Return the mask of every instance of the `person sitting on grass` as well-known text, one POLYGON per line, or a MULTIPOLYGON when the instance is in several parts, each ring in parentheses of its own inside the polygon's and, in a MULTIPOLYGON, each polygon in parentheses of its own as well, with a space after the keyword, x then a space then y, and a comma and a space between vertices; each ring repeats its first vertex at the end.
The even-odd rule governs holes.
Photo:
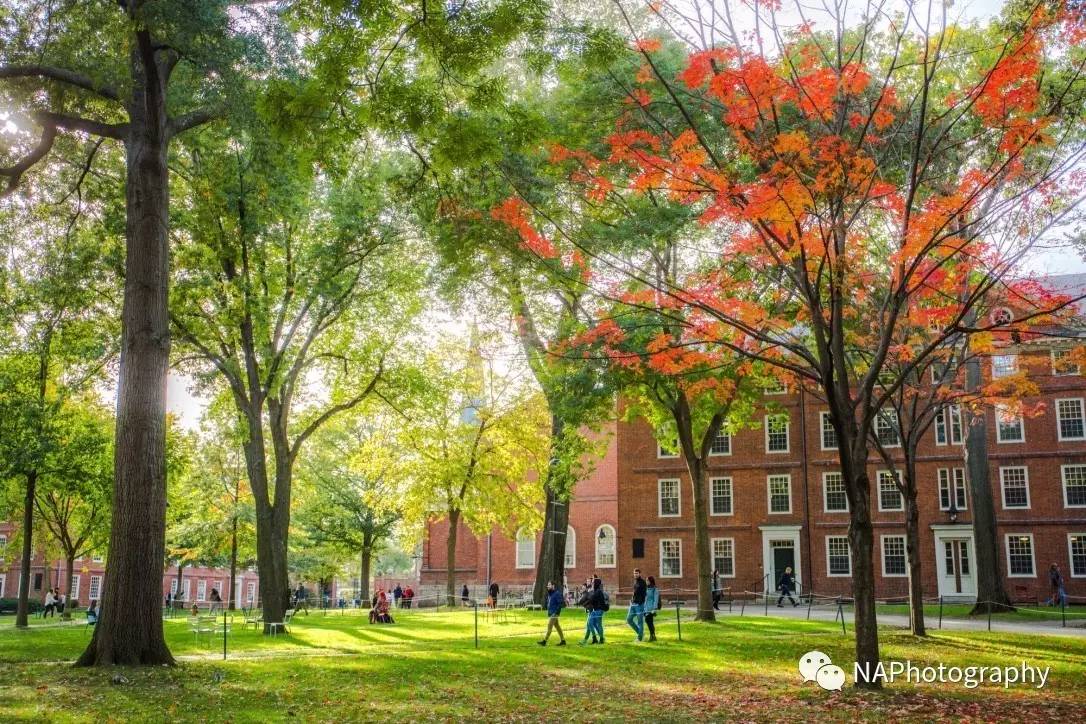
POLYGON ((389 602, 388 597, 384 591, 380 590, 377 595, 377 601, 374 608, 370 611, 370 623, 394 623, 389 611, 389 602))
POLYGON ((545 638, 537 643, 546 647, 553 629, 557 631, 560 638, 558 646, 565 646, 566 642, 564 638, 564 633, 559 622, 559 618, 561 611, 565 606, 565 599, 561 589, 557 588, 553 582, 548 582, 547 587, 548 594, 547 599, 547 605, 548 621, 545 638))

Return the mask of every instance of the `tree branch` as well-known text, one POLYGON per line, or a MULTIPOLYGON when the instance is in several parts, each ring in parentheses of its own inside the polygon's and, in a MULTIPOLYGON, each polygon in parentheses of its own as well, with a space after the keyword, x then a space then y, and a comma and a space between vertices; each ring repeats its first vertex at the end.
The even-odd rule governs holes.
POLYGON ((188 130, 221 118, 223 114, 221 109, 203 108, 169 119, 169 132, 170 136, 174 136, 188 130))
POLYGON ((113 86, 96 82, 92 78, 77 72, 62 68, 43 65, 28 65, 22 66, 15 65, 11 66, 0 66, 0 79, 21 78, 41 78, 53 80, 89 91, 109 100, 121 101, 120 94, 113 86))

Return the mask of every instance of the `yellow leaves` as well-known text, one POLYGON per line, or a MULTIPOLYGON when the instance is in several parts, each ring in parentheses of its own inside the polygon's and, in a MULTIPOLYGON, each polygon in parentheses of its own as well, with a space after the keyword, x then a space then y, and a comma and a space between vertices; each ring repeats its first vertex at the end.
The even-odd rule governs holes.
POLYGON ((991 332, 978 332, 971 335, 969 343, 970 351, 975 354, 989 354, 994 351, 995 347, 994 342, 994 338, 991 332))

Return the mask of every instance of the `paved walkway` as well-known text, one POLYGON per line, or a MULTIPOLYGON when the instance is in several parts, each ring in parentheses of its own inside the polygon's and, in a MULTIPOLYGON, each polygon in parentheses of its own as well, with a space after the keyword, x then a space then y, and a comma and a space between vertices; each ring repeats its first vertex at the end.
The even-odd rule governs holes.
MULTIPOLYGON (((993 617, 990 631, 1013 633, 1079 637, 1086 638, 1086 618, 1080 610, 1069 614, 1066 628, 1059 620, 1009 621, 993 617)), ((986 616, 970 618, 943 618, 942 630, 954 630, 988 631, 988 620, 986 616)), ((768 616, 806 620, 808 612, 806 605, 778 608, 770 602, 768 616)), ((810 620, 834 622, 838 620, 836 606, 832 605, 815 605, 810 612, 810 620)), ((909 628, 908 616, 899 614, 878 614, 879 626, 909 628)), ((766 613, 763 603, 747 603, 743 616, 764 617, 766 613)), ((924 619, 929 630, 938 630, 939 617, 928 614, 924 619)), ((726 616, 740 616, 740 604, 734 604, 730 615, 725 607, 719 614, 726 616)), ((854 622, 854 615, 852 611, 845 609, 846 622, 851 626, 854 622)))

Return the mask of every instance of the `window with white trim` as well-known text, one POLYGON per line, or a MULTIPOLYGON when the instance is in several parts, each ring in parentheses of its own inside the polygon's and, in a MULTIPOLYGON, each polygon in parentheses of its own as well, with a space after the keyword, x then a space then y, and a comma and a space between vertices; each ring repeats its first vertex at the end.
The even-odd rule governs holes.
POLYGON ((952 502, 955 508, 960 511, 966 510, 968 500, 964 468, 958 467, 954 468, 938 468, 938 475, 940 510, 950 510, 952 502))
POLYGON ((897 447, 901 445, 901 441, 899 429, 899 423, 897 411, 892 409, 883 409, 878 412, 875 421, 875 430, 877 439, 883 447, 897 447))
POLYGON ((1024 420, 1020 413, 1014 412, 1005 406, 997 405, 995 409, 997 436, 997 443, 1020 443, 1025 441, 1024 428, 1024 420))
POLYGON ((681 514, 680 491, 680 481, 677 479, 660 479, 658 482, 658 515, 661 517, 676 517, 681 514))
POLYGON ((991 359, 992 367, 992 378, 995 379, 1012 376, 1018 372, 1018 362, 1016 354, 1005 354, 1001 355, 993 355, 991 359))
POLYGON ((790 419, 788 413, 778 413, 765 416, 765 436, 766 452, 771 453, 789 453, 789 439, 790 419))
POLYGON ((729 515, 733 514, 733 482, 731 477, 719 477, 710 479, 710 515, 729 515))
POLYGON ((959 405, 951 405, 942 409, 935 418, 935 427, 936 445, 943 445, 952 444, 957 445, 962 444, 963 437, 962 430, 961 410, 959 405))
POLYGON ((595 536, 596 543, 595 554, 596 567, 609 568, 615 566, 616 537, 615 530, 610 524, 603 524, 597 530, 595 536))
POLYGON ((1070 565, 1071 575, 1075 577, 1086 577, 1086 534, 1069 534, 1068 538, 1070 565))
POLYGON ((197 601, 206 601, 207 589, 207 581, 202 579, 197 582, 197 601))
POLYGON ((5 598, 4 594, 6 579, 6 574, 1 572, 0 573, 0 598, 5 598))
POLYGON ((731 442, 732 444, 731 434, 724 430, 720 430, 712 440, 710 450, 710 455, 717 456, 724 456, 731 455, 732 449, 731 442))
POLYGON ((834 450, 838 449, 838 438, 836 430, 833 426, 830 411, 822 411, 820 414, 821 426, 821 450, 834 450))
POLYGON ((170 591, 171 597, 176 597, 178 588, 178 583, 175 577, 171 582, 170 587, 170 591))
POLYGON ((1035 577, 1035 570, 1033 548, 1033 534, 1007 534, 1005 537, 1006 545, 1008 577, 1035 577))
POLYGON ((763 388, 764 395, 776 395, 785 394, 787 391, 787 387, 785 383, 776 378, 770 378, 770 379, 763 388))
POLYGON ((659 440, 658 445, 657 454, 658 458, 675 458, 679 457, 679 443, 677 438, 672 439, 667 441, 659 440))
POLYGON ((1052 374, 1055 376, 1068 376, 1080 374, 1080 366, 1073 361, 1072 353, 1070 349, 1053 349, 1051 352, 1052 374))
POLYGON ((842 473, 837 471, 823 473, 824 509, 825 512, 848 512, 848 500, 842 473))
POLYGON ((184 579, 182 589, 182 600, 189 601, 191 600, 191 579, 184 579))
POLYGON ((908 571, 906 549, 906 540, 904 536, 882 536, 882 554, 883 576, 888 577, 906 576, 908 571))
POLYGON ((898 478, 892 471, 886 470, 882 470, 878 472, 879 506, 879 511, 900 511, 904 509, 903 497, 900 489, 897 483, 898 478))
POLYGON ((679 539, 660 539, 660 574, 661 578, 674 578, 682 576, 682 541, 679 539))
POLYGON ((101 596, 101 585, 102 577, 99 575, 93 575, 90 577, 89 600, 98 601, 101 596))
POLYGON ((535 559, 536 537, 534 533, 523 529, 517 532, 516 541, 516 568, 521 569, 533 568, 535 565, 535 559))
POLYGON ((250 603, 250 606, 255 600, 255 582, 248 582, 246 588, 246 601, 250 603))
POLYGON ((774 514, 791 513, 791 476, 787 474, 781 475, 770 475, 767 477, 768 503, 769 513, 774 514))
POLYGON ((73 574, 71 581, 71 589, 70 600, 78 600, 80 591, 80 582, 81 576, 78 574, 73 574))
POLYGON ((1069 399, 1056 399, 1056 406, 1058 429, 1058 439, 1062 441, 1079 440, 1086 440, 1086 425, 1082 398, 1073 398, 1069 399))
POLYGON ((1061 469, 1062 482, 1065 507, 1072 508, 1086 507, 1086 465, 1063 465, 1061 469))
POLYGON ((571 569, 576 567, 576 533, 572 526, 567 526, 567 530, 565 539, 564 568, 571 569))
POLYGON ((1028 471, 1026 466, 1009 466, 1007 467, 1000 467, 999 472, 1002 491, 1003 505, 1004 509, 1030 509, 1030 501, 1028 471))
POLYGON ((711 542, 713 569, 717 571, 721 577, 735 577, 734 554, 734 538, 713 538, 711 542))
POLYGON ((851 577, 851 557, 848 536, 827 536, 826 541, 828 577, 851 577))

